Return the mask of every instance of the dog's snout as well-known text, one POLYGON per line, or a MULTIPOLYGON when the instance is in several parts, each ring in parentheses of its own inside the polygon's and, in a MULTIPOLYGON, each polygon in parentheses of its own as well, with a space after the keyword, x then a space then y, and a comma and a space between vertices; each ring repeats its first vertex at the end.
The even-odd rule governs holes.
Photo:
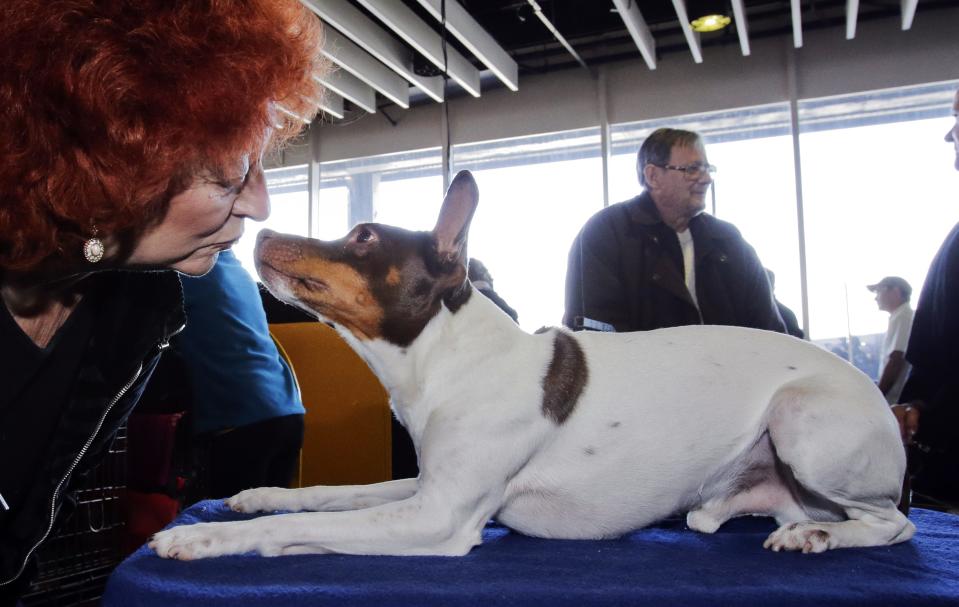
POLYGON ((265 228, 259 231, 257 238, 257 247, 263 242, 269 239, 274 238, 278 235, 275 231, 265 228))

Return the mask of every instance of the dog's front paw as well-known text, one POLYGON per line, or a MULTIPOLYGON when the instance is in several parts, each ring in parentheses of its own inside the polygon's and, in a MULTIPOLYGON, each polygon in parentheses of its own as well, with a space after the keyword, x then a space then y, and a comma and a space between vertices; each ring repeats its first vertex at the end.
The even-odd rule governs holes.
POLYGON ((283 498, 290 490, 274 487, 262 487, 245 490, 225 500, 227 507, 234 511, 244 513, 271 512, 277 510, 291 509, 283 498))
POLYGON ((234 528, 238 523, 203 523, 179 526, 156 533, 147 544, 161 557, 182 560, 191 560, 233 554, 238 554, 252 550, 252 546, 247 546, 244 540, 245 534, 234 528))
POLYGON ((832 542, 830 533, 815 523, 791 523, 780 527, 767 538, 763 546, 774 551, 787 550, 800 550, 804 553, 821 553, 834 546, 832 542))

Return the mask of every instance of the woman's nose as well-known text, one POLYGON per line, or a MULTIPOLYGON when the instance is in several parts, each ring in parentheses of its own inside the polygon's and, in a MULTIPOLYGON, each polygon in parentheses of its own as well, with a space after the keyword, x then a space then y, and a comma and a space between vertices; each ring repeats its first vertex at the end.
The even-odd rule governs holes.
POLYGON ((254 174, 250 175, 246 184, 236 201, 233 211, 235 215, 251 218, 255 221, 264 221, 270 215, 270 200, 263 171, 258 168, 254 174))

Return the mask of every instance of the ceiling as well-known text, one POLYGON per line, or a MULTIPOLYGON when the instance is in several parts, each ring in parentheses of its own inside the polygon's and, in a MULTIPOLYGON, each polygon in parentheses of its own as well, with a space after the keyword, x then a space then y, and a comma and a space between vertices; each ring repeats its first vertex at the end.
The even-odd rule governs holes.
POLYGON ((606 62, 639 58, 652 70, 664 54, 685 53, 700 63, 710 46, 734 45, 745 55, 752 54, 752 41, 771 36, 790 36, 796 48, 804 45, 803 32, 827 28, 843 28, 847 38, 854 38, 860 22, 895 19, 907 31, 916 19, 935 19, 935 10, 959 6, 959 0, 738 0, 717 0, 733 22, 722 31, 698 34, 689 29, 688 20, 697 9, 698 0, 300 0, 328 26, 324 53, 338 69, 321 77, 329 93, 321 107, 330 119, 338 121, 391 107, 406 108, 424 103, 437 103, 461 95, 481 96, 483 91, 502 87, 518 90, 524 76, 566 69, 592 69, 606 62), (447 66, 448 81, 444 82, 442 66, 447 66))

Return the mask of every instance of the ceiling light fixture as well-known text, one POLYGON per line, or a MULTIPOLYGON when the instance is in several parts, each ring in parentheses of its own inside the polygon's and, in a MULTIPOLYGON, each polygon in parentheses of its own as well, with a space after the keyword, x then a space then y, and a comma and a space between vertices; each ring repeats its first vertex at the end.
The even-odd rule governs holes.
POLYGON ((695 32, 711 32, 723 29, 731 23, 731 19, 725 2, 721 0, 690 0, 688 4, 687 11, 690 18, 690 25, 695 32))

